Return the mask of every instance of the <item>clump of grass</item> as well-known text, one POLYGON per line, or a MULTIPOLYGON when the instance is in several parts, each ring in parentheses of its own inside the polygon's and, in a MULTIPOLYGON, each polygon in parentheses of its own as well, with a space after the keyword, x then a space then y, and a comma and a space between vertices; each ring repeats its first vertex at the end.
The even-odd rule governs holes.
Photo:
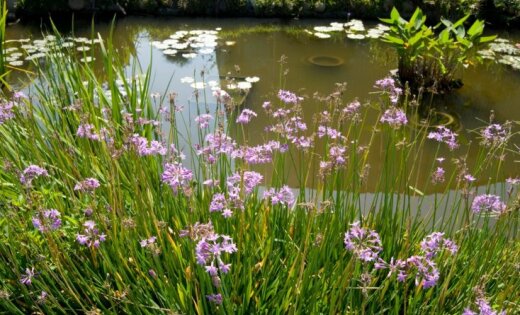
POLYGON ((374 313, 410 314, 459 313, 482 299, 496 308, 514 312, 519 298, 518 267, 518 180, 512 178, 504 188, 491 178, 481 199, 473 180, 491 170, 498 176, 505 172, 498 156, 516 154, 510 144, 517 135, 510 125, 490 125, 484 128, 476 165, 468 165, 455 134, 448 130, 414 129, 408 126, 407 117, 418 109, 390 77, 376 83, 381 102, 367 106, 343 98, 343 84, 327 98, 305 99, 282 89, 264 107, 269 132, 261 146, 248 145, 255 135, 248 136, 247 123, 261 113, 238 109, 226 92, 218 89, 213 96, 196 93, 197 122, 186 120, 173 95, 149 95, 151 71, 127 73, 108 39, 101 46, 107 81, 99 82, 91 66, 66 53, 51 53, 49 62, 40 67, 34 94, 26 97, 19 93, 1 103, 0 234, 0 311, 10 313, 118 313, 141 314, 168 312, 192 313, 374 313), (431 170, 437 185, 456 186, 456 191, 434 196, 431 205, 418 188, 415 169, 426 140, 451 146, 458 166, 455 172, 439 174, 434 156, 431 170), (317 102, 324 108, 310 125, 305 125, 300 107, 317 102), (369 172, 368 154, 378 154, 384 165, 377 173, 369 172), (367 176, 377 177, 377 189, 370 195, 365 194, 367 176), (366 110, 378 110, 381 114, 376 122, 365 121, 366 110), (360 132, 367 123, 376 124, 369 135, 360 132), (196 135, 182 130, 192 124, 198 124, 196 135), (217 105, 211 110, 207 99, 214 97, 217 105), (295 177, 297 185, 286 186, 289 177, 295 177), (311 172, 315 164, 320 172, 311 172))

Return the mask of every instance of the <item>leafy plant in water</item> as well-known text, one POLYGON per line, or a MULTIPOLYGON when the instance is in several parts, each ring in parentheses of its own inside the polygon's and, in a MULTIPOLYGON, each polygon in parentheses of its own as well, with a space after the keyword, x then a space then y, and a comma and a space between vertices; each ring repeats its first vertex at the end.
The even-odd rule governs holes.
POLYGON ((419 7, 408 21, 401 17, 398 10, 394 7, 389 18, 380 20, 390 26, 390 32, 383 37, 383 41, 391 44, 396 50, 398 54, 398 75, 402 84, 407 82, 414 93, 418 92, 421 87, 430 91, 440 93, 446 92, 461 85, 461 81, 456 77, 462 68, 481 61, 476 52, 482 45, 495 39, 497 36, 483 36, 484 26, 484 21, 476 20, 467 30, 463 24, 468 20, 469 14, 455 22, 444 19, 433 28, 426 25, 426 16, 419 7))

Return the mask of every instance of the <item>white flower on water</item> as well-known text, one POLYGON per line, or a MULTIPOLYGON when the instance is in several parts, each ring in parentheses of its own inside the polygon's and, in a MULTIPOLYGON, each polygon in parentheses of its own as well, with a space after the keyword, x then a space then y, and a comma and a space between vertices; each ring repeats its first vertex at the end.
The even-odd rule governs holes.
POLYGON ((252 83, 255 83, 259 81, 260 79, 259 77, 255 76, 251 77, 247 77, 246 76, 245 81, 252 83))
POLYGON ((329 34, 317 32, 313 34, 315 35, 313 36, 315 36, 322 39, 326 39, 331 37, 331 35, 329 34))

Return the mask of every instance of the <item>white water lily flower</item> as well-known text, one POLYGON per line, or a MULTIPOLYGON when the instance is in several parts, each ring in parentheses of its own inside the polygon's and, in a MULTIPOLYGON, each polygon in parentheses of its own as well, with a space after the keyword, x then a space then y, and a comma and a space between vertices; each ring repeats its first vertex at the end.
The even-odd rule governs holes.
POLYGON ((317 32, 313 34, 315 35, 313 36, 315 36, 322 39, 326 39, 332 37, 330 36, 332 35, 323 33, 317 32))
POLYGON ((206 85, 204 82, 194 82, 190 84, 191 87, 197 89, 204 89, 206 85))
POLYGON ((355 25, 351 27, 350 26, 350 30, 356 32, 363 32, 365 31, 365 27, 362 25, 355 25))
POLYGON ((251 77, 247 77, 246 76, 245 81, 252 83, 255 83, 259 81, 260 79, 259 77, 255 76, 251 77))
POLYGON ((79 51, 81 52, 85 51, 89 51, 91 48, 87 46, 81 46, 76 48, 78 52, 79 51))
POLYGON ((74 38, 74 42, 75 41, 79 43, 84 43, 88 42, 88 39, 84 37, 76 37, 78 38, 74 38))
POLYGON ((168 55, 175 55, 177 52, 177 50, 171 49, 165 49, 167 50, 163 50, 163 54, 168 55))
POLYGON ((226 41, 225 44, 227 46, 232 46, 236 44, 236 42, 234 41, 226 41))
POLYGON ((350 39, 360 40, 365 38, 365 36, 360 34, 349 34, 346 36, 350 39))
POLYGON ((95 60, 95 58, 88 56, 84 58, 81 58, 80 61, 83 62, 87 63, 91 62, 95 60))
POLYGON ((214 29, 217 31, 221 31, 222 29, 222 27, 218 27, 214 29))
MULTIPOLYGON (((165 50, 170 48, 170 45, 162 43, 157 43, 159 44, 155 44, 154 47, 161 50, 165 50)), ((172 47, 174 46, 172 45, 171 45, 172 47)))
POLYGON ((33 43, 34 45, 39 46, 43 46, 47 44, 47 41, 43 39, 37 39, 39 40, 34 40, 33 43))
POLYGON ((391 28, 387 26, 382 24, 378 24, 376 27, 376 29, 380 30, 384 32, 391 30, 389 29, 391 28))
POLYGON ((182 57, 189 59, 191 58, 191 59, 196 57, 198 55, 194 53, 185 53, 187 54, 182 54, 182 57))
POLYGON ((194 82, 194 78, 192 77, 187 76, 180 79, 181 84, 182 83, 192 83, 194 82))
POLYGON ((161 42, 164 44, 169 45, 173 45, 178 43, 178 40, 172 39, 167 39, 161 42))
POLYGON ((317 33, 318 32, 325 33, 335 31, 335 28, 326 26, 318 26, 314 27, 314 29, 317 33))
POLYGON ((14 61, 10 61, 9 64, 9 65, 14 66, 22 66, 24 62, 20 60, 12 60, 14 61))
POLYGON ((189 44, 190 46, 191 47, 197 49, 195 48, 200 48, 204 47, 204 44, 202 43, 193 43, 189 44))
POLYGON ((207 48, 199 50, 199 53, 204 54, 212 54, 214 51, 215 50, 210 48, 207 48))
POLYGON ((69 48, 74 46, 74 43, 72 42, 65 42, 61 44, 61 47, 64 48, 69 48))
POLYGON ((38 53, 31 55, 25 58, 25 60, 28 60, 26 61, 37 59, 42 58, 46 56, 44 53, 38 53))
POLYGON ((243 90, 249 89, 253 86, 252 85, 250 82, 242 81, 240 82, 238 82, 237 87, 240 89, 245 89, 243 90))
POLYGON ((178 43, 170 46, 173 48, 179 50, 183 50, 188 48, 189 44, 187 43, 178 43))
POLYGON ((192 30, 188 32, 190 33, 188 34, 198 35, 202 34, 206 31, 202 30, 192 30))
POLYGON ((17 47, 9 47, 11 48, 6 48, 4 51, 5 53, 9 53, 15 51, 19 50, 18 49, 17 47))
POLYGON ((233 90, 237 88, 237 85, 232 83, 233 84, 228 84, 227 87, 228 90, 233 90))

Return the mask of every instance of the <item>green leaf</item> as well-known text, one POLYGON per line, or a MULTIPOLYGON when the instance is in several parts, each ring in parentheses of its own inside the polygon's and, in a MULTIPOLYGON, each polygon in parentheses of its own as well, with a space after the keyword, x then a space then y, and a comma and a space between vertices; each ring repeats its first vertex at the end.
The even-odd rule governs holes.
POLYGON ((479 39, 479 43, 484 43, 494 41, 497 37, 497 35, 491 35, 493 36, 480 37, 479 39))
POLYGON ((469 35, 473 37, 473 36, 477 36, 481 35, 484 29, 484 23, 480 20, 478 20, 474 22, 467 32, 468 34, 469 35))
POLYGON ((404 45, 404 41, 401 39, 390 35, 386 35, 383 39, 383 41, 390 43, 402 45, 404 45))
POLYGON ((392 20, 399 21, 399 20, 401 17, 398 11, 394 6, 391 12, 390 16, 392 20))

